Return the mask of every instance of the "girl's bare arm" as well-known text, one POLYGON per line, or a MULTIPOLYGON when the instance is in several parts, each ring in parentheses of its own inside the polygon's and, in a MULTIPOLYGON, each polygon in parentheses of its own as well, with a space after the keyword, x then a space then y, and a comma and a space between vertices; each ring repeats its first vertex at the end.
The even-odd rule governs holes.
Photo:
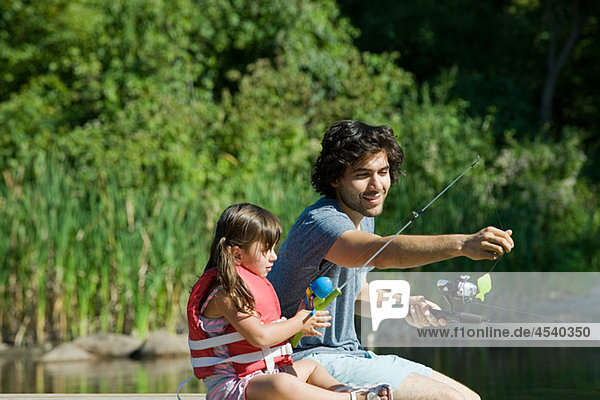
POLYGON ((317 311, 311 318, 309 310, 299 310, 295 316, 287 320, 280 322, 263 324, 256 313, 248 314, 240 312, 236 309, 231 300, 228 296, 219 293, 211 300, 214 304, 213 310, 217 309, 221 315, 227 319, 233 326, 248 342, 257 347, 271 346, 282 342, 293 336, 298 332, 302 332, 308 336, 321 336, 321 333, 316 330, 319 328, 325 328, 331 325, 329 321, 331 318, 326 311, 317 311))

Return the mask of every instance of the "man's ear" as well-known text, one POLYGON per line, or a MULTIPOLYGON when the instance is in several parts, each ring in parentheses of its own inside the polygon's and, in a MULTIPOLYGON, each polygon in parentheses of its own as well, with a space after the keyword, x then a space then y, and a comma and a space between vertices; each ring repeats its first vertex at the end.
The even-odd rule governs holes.
POLYGON ((334 188, 338 188, 339 186, 339 179, 336 179, 336 180, 330 183, 330 185, 334 188))
POLYGON ((231 250, 232 252, 233 257, 236 264, 240 264, 242 260, 241 248, 238 246, 232 246, 231 250))

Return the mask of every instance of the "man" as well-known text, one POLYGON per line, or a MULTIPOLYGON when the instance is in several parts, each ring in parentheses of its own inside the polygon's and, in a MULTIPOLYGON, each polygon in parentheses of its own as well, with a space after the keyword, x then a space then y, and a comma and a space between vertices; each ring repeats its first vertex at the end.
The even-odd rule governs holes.
MULTIPOLYGON (((311 183, 323 197, 301 214, 289 233, 279 252, 277 262, 268 277, 278 293, 284 316, 289 317, 294 315, 303 298, 306 287, 319 276, 329 276, 338 287, 351 278, 340 295, 327 308, 333 317, 332 326, 324 331, 323 336, 303 338, 293 358, 312 358, 322 363, 337 380, 361 385, 388 382, 394 386, 394 399, 479 399, 478 395, 463 385, 425 366, 391 355, 379 356, 361 349, 355 330, 353 316, 357 299, 365 299, 366 273, 373 268, 411 268, 464 255, 475 260, 496 258, 512 249, 511 231, 488 227, 474 234, 464 234, 429 236, 398 235, 359 275, 353 273, 390 239, 374 235, 374 217, 381 214, 389 188, 399 177, 404 156, 391 128, 384 126, 371 126, 358 121, 340 121, 330 127, 323 138, 321 154, 316 161, 311 183)), ((436 306, 420 297, 412 297, 407 321, 417 327, 443 322, 435 319, 428 310, 436 306)))

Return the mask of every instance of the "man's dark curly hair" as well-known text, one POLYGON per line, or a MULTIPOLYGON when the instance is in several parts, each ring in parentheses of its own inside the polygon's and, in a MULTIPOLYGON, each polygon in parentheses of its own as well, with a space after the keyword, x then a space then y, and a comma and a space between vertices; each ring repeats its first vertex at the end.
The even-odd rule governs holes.
POLYGON ((314 165, 311 182, 318 193, 331 198, 335 198, 335 189, 331 184, 337 181, 343 174, 346 168, 354 164, 366 156, 379 153, 384 149, 388 158, 391 182, 394 183, 403 172, 401 166, 404 160, 404 155, 402 149, 397 142, 392 128, 385 126, 372 126, 355 120, 343 120, 335 123, 327 130, 322 141, 322 150, 314 165))

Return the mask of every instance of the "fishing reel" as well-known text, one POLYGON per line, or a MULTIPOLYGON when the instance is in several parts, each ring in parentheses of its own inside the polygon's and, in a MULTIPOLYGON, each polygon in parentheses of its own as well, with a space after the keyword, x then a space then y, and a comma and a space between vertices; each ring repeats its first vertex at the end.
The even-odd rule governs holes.
POLYGON ((447 302, 451 311, 454 311, 454 301, 462 302, 463 304, 470 303, 474 297, 479 293, 477 285, 469 281, 470 276, 466 275, 461 275, 460 277, 452 281, 441 279, 437 281, 438 290, 440 294, 447 302))
POLYGON ((466 275, 462 275, 452 281, 441 279, 437 281, 437 287, 440 294, 446 301, 450 307, 450 311, 437 310, 433 309, 431 311, 436 318, 442 318, 449 322, 476 323, 487 322, 491 322, 489 319, 483 318, 480 315, 454 311, 455 302, 459 302, 463 304, 471 303, 474 297, 484 301, 484 295, 491 290, 491 278, 488 273, 477 279, 477 284, 470 282, 470 276, 466 275))

